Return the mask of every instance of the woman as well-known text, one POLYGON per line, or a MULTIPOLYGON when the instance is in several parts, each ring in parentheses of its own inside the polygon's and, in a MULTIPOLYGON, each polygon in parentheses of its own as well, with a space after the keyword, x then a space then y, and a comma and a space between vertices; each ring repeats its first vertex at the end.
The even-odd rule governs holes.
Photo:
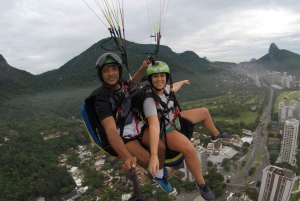
POLYGON ((216 141, 227 136, 229 134, 218 131, 213 122, 208 110, 205 108, 199 108, 180 112, 174 105, 174 101, 169 94, 173 92, 177 92, 184 84, 190 84, 189 79, 174 83, 171 88, 170 85, 166 85, 170 75, 170 71, 168 65, 161 61, 156 61, 155 65, 150 64, 147 69, 148 82, 152 85, 151 92, 152 96, 146 98, 143 104, 144 113, 148 121, 149 128, 149 132, 143 135, 142 143, 150 148, 151 156, 148 169, 152 176, 155 177, 159 166, 159 160, 157 155, 158 145, 165 142, 171 150, 177 151, 183 154, 188 168, 195 178, 202 197, 207 200, 211 200, 215 198, 205 183, 201 170, 201 165, 194 146, 187 137, 179 132, 180 128, 180 122, 178 117, 178 113, 182 117, 187 119, 194 124, 201 122, 206 129, 213 134, 212 141, 216 141))

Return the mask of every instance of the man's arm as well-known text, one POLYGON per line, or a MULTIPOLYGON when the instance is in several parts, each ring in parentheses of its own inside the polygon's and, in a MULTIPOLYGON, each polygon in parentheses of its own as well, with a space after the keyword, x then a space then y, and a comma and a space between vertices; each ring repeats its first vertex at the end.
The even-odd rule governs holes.
POLYGON ((116 125, 114 120, 112 116, 109 116, 101 121, 101 123, 105 130, 110 144, 114 150, 121 158, 123 162, 123 169, 125 169, 127 171, 132 168, 136 167, 136 157, 133 157, 128 151, 122 139, 119 135, 117 131, 116 125))
POLYGON ((190 81, 188 80, 184 80, 177 82, 173 83, 174 92, 176 92, 185 84, 190 84, 190 81))
POLYGON ((133 84, 132 82, 131 88, 132 88, 136 85, 134 83, 138 82, 141 78, 143 74, 146 70, 148 66, 150 63, 149 59, 145 59, 140 67, 137 72, 133 75, 132 80, 133 84))

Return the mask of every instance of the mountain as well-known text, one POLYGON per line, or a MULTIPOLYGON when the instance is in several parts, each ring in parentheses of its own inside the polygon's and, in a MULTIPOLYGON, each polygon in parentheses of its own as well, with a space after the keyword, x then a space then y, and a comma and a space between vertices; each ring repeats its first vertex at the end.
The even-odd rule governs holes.
MULTIPOLYGON (((99 85, 99 81, 95 71, 95 63, 100 55, 106 52, 102 47, 104 39, 93 45, 81 54, 75 57, 62 66, 61 68, 41 74, 37 78, 39 82, 43 82, 42 90, 57 88, 64 88, 80 86, 99 85)), ((208 74, 219 73, 220 69, 211 66, 210 62, 201 58, 193 52, 189 51, 179 54, 175 53, 168 47, 164 46, 160 46, 159 56, 158 60, 163 60, 170 66, 172 74, 175 79, 187 79, 190 74, 197 75, 197 80, 205 79, 201 74, 208 74), (182 72, 187 78, 182 77, 182 72), (176 76, 179 75, 179 71, 181 76, 176 76)), ((145 53, 155 46, 150 45, 145 45, 127 41, 126 43, 129 69, 132 75, 140 66, 142 62, 147 56, 145 53)), ((105 43, 105 48, 110 49, 116 49, 115 45, 112 40, 110 43, 105 43)), ((128 77, 128 73, 126 68, 124 66, 123 77, 128 77)))
MULTIPOLYGON (((1 65, 1 70, 7 72, 0 75, 1 81, 5 74, 5 79, 1 83, 1 87, 6 84, 8 85, 6 88, 6 92, 10 93, 9 88, 17 88, 21 90, 12 92, 15 94, 20 94, 22 90, 26 93, 31 92, 43 92, 57 90, 61 90, 86 86, 99 86, 100 83, 96 74, 95 67, 96 61, 100 55, 106 52, 102 47, 103 46, 107 49, 116 49, 114 42, 112 40, 104 43, 108 39, 103 39, 96 43, 79 55, 70 60, 58 69, 53 70, 37 75, 33 75, 24 71, 18 70, 8 65, 4 58, 2 57, 3 68, 1 65)), ((195 53, 191 51, 188 51, 178 54, 174 52, 167 46, 160 46, 159 56, 158 60, 164 61, 170 66, 173 80, 176 81, 183 79, 190 79, 192 84, 191 88, 198 93, 194 98, 198 98, 217 95, 219 92, 213 88, 214 84, 209 77, 219 75, 223 70, 205 59, 200 57, 195 53), (203 87, 203 83, 205 83, 205 87, 203 87), (213 90, 213 94, 209 95, 212 92, 213 90)), ((154 49, 154 45, 138 44, 130 41, 126 41, 127 54, 128 58, 129 68, 131 75, 139 68, 142 62, 148 55, 144 54, 150 50, 154 49)), ((128 73, 126 67, 123 71, 123 77, 128 78, 128 73)))
POLYGON ((223 62, 215 61, 217 62, 212 62, 212 66, 213 65, 220 68, 226 69, 230 69, 234 67, 236 67, 237 64, 232 62, 223 62))
POLYGON ((23 70, 20 70, 13 67, 8 64, 4 57, 0 54, 0 84, 1 88, 0 93, 0 103, 6 100, 7 100, 11 99, 12 95, 20 94, 25 92, 26 93, 31 93, 32 91, 32 85, 34 82, 35 76, 23 70))
POLYGON ((265 66, 267 70, 273 71, 286 72, 291 75, 295 75, 298 79, 300 76, 300 55, 297 54, 283 49, 279 49, 275 43, 271 43, 269 50, 269 53, 257 60, 257 63, 259 63, 265 66))
MULTIPOLYGON (((33 75, 25 71, 19 70, 9 65, 1 54, 0 57, 0 80, 1 92, 0 103, 11 98, 13 95, 28 94, 57 90, 61 90, 86 86, 99 86, 100 83, 97 77, 94 67, 96 61, 100 55, 106 52, 102 47, 112 50, 118 49, 112 40, 102 39, 93 45, 79 55, 70 60, 58 69, 49 71, 38 75, 33 75)), ((183 92, 192 99, 196 99, 215 96, 220 94, 221 88, 215 89, 216 82, 221 73, 236 66, 238 64, 227 62, 210 62, 206 57, 202 58, 198 56, 195 52, 187 51, 178 54, 174 52, 168 46, 160 46, 158 61, 159 60, 165 61, 170 67, 174 82, 183 79, 190 79, 192 84, 189 92, 183 92)), ((269 49, 269 53, 257 60, 251 59, 251 63, 255 63, 269 70, 284 71, 296 75, 299 79, 300 73, 300 56, 287 50, 280 50, 273 42, 269 49)), ((138 44, 130 41, 126 41, 127 54, 130 73, 133 74, 139 67, 143 59, 148 56, 144 53, 154 52, 154 45, 144 44, 138 44)), ((128 78, 128 73, 126 69, 123 70, 123 77, 128 78)))

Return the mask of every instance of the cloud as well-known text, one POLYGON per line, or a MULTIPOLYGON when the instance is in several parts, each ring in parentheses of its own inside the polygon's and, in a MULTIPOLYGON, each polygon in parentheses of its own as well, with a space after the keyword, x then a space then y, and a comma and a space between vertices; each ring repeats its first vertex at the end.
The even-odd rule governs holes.
MULTIPOLYGON (((189 50, 196 52, 201 57, 207 56, 210 61, 220 61, 235 62, 248 61, 252 58, 259 58, 265 55, 268 51, 270 44, 274 42, 281 49, 286 49, 299 54, 300 50, 299 42, 300 28, 300 5, 297 0, 275 1, 268 2, 257 0, 250 2, 246 0, 236 1, 220 1, 216 0, 208 1, 191 0, 187 1, 175 0, 164 1, 154 0, 141 1, 125 0, 124 5, 126 39, 138 43, 146 44, 154 42, 150 37, 150 30, 152 14, 156 12, 157 2, 165 2, 165 8, 168 8, 163 25, 161 44, 169 46, 173 51, 180 53, 189 50)), ((13 0, 5 2, 5 6, 0 6, 0 23, 1 27, 0 38, 0 52, 11 66, 36 74, 58 68, 71 59, 84 51, 98 41, 109 36, 106 23, 100 11, 92 0, 85 0, 97 14, 106 24, 106 27, 82 0, 72 1, 47 0, 43 1, 33 0, 13 0)))

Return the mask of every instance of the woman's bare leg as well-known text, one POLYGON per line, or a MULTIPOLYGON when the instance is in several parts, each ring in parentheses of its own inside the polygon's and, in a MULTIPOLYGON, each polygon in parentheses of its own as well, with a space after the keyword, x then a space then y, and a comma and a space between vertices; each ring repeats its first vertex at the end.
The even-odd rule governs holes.
POLYGON ((142 167, 146 169, 148 168, 149 163, 150 159, 150 155, 148 151, 144 148, 138 140, 134 140, 125 144, 125 146, 131 155, 137 158, 137 163, 142 167))
MULTIPOLYGON (((159 169, 162 169, 164 166, 165 159, 166 147, 165 143, 160 139, 159 142, 158 146, 158 150, 157 154, 158 152, 159 165, 159 169)), ((146 128, 143 133, 142 144, 146 146, 146 147, 150 147, 149 134, 149 130, 150 129, 146 128)))
POLYGON ((167 144, 170 149, 177 151, 183 154, 185 159, 186 164, 190 172, 192 173, 196 180, 199 185, 204 184, 205 184, 205 181, 202 174, 200 161, 197 155, 196 149, 195 149, 194 145, 190 142, 188 138, 187 138, 176 130, 170 131, 172 132, 167 133, 166 138, 167 144))
POLYGON ((218 131, 213 122, 210 114, 208 109, 206 108, 196 108, 198 109, 193 109, 180 112, 180 115, 185 118, 189 120, 194 124, 201 122, 204 127, 215 136, 218 136, 220 133, 220 131, 218 131))

